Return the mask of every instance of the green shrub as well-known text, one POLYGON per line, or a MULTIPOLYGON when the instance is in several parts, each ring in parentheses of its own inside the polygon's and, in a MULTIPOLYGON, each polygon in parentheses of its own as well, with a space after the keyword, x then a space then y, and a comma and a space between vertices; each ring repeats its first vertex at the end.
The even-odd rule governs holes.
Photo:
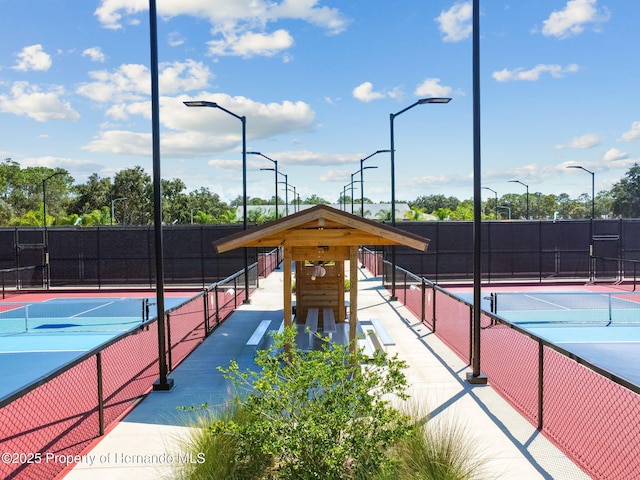
POLYGON ((350 353, 349 347, 327 342, 321 350, 302 351, 295 346, 295 328, 287 328, 283 334, 274 334, 273 347, 258 351, 255 362, 259 369, 242 371, 233 359, 227 368, 217 367, 242 391, 227 406, 204 417, 185 446, 185 451, 204 455, 207 461, 202 464, 179 466, 178 479, 309 480, 374 480, 419 479, 457 480, 478 478, 482 462, 475 460, 475 452, 460 429, 440 422, 425 422, 416 411, 409 415, 393 407, 390 400, 407 401, 405 362, 380 352, 366 363, 362 353, 350 353))

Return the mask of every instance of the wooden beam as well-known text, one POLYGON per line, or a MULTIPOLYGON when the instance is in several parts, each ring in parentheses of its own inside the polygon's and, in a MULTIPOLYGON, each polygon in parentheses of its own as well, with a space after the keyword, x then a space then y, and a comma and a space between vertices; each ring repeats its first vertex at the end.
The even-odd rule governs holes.
POLYGON ((304 260, 313 261, 326 261, 347 260, 349 257, 349 252, 348 247, 336 246, 330 247, 327 249, 320 249, 316 246, 312 247, 302 247, 294 246, 289 248, 291 248, 293 259, 300 261, 304 260))

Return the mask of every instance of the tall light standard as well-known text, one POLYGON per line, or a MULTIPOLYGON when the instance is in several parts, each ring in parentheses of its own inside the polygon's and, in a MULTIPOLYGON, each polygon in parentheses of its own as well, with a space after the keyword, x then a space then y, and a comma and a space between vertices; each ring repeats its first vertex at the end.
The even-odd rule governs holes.
POLYGON ((200 210, 200 207, 192 207, 194 208, 190 208, 190 224, 193 225, 193 216, 194 211, 200 210))
POLYGON ((252 151, 251 152, 247 152, 247 154, 258 155, 274 163, 274 167, 275 187, 275 218, 278 219, 278 186, 277 188, 278 182, 278 164, 277 160, 272 159, 265 155, 260 152, 252 151))
POLYGON ((581 169, 591 175, 591 216, 590 220, 589 241, 589 274, 590 280, 592 280, 594 271, 592 263, 594 262, 593 255, 593 223, 595 216, 595 172, 591 171, 587 169, 582 166, 576 165, 567 166, 567 168, 581 169))
POLYGON ((498 212, 498 195, 496 191, 488 187, 482 187, 482 189, 485 189, 490 191, 494 193, 495 195, 495 213, 496 219, 499 219, 498 212))
POLYGON ((288 194, 289 188, 288 179, 288 175, 280 172, 277 173, 281 175, 282 176, 284 176, 285 180, 284 182, 277 182, 281 184, 284 183, 285 187, 285 215, 288 216, 289 214, 289 205, 288 194))
POLYGON ((364 198, 363 191, 363 170, 370 169, 377 169, 377 166, 365 166, 367 167, 362 167, 357 171, 351 174, 351 213, 354 214, 354 193, 353 191, 355 183, 360 183, 361 195, 361 211, 363 211, 363 196, 364 198), (360 172, 360 180, 354 180, 354 176, 358 174, 360 172))
POLYGON ((361 194, 361 216, 364 217, 364 205, 363 207, 364 199, 364 187, 363 172, 364 168, 363 165, 366 160, 378 154, 383 153, 391 152, 391 150, 386 149, 382 149, 375 152, 360 160, 360 172, 361 194))
POLYGON ((565 168, 569 168, 580 169, 590 174, 592 179, 591 186, 591 192, 592 190, 591 199, 591 219, 593 220, 595 217, 595 173, 587 169, 582 166, 576 165, 570 165, 565 168))
POLYGON ((47 199, 46 192, 46 182, 52 178, 56 176, 66 173, 62 171, 57 171, 42 180, 43 202, 43 225, 44 229, 43 233, 44 247, 44 254, 45 256, 44 261, 46 272, 46 287, 49 288, 50 284, 50 266, 49 259, 48 242, 47 219, 46 203, 47 199))
MULTIPOLYGON (((188 107, 206 107, 219 109, 241 121, 242 129, 242 172, 243 194, 243 229, 247 230, 247 178, 246 157, 247 153, 246 148, 246 116, 241 116, 236 114, 214 102, 208 101, 185 101, 184 104, 188 107)), ((249 293, 250 286, 249 277, 248 254, 247 247, 244 247, 244 259, 245 281, 245 298, 243 302, 245 304, 250 304, 249 293)))
POLYGON ((294 207, 293 209, 295 214, 298 210, 296 207, 296 203, 297 193, 295 185, 290 187, 287 187, 287 190, 291 192, 293 192, 293 197, 294 207))
POLYGON ((526 184, 519 180, 511 180, 508 182, 513 183, 518 183, 526 187, 526 217, 527 221, 530 217, 529 210, 529 186, 526 184))
POLYGON ((113 225, 113 219, 115 218, 114 205, 116 201, 122 201, 128 199, 125 197, 120 197, 122 198, 111 199, 110 225, 113 225))
POLYGON ((156 276, 156 296, 159 372, 159 378, 153 385, 153 391, 168 391, 174 386, 174 380, 168 378, 167 351, 167 338, 165 324, 164 266, 162 220, 161 162, 160 149, 160 110, 159 87, 159 70, 157 32, 157 12, 155 0, 149 0, 151 94, 152 146, 153 190, 154 216, 154 244, 156 276))
MULTIPOLYGON (((391 218, 392 226, 396 226, 395 215, 395 156, 394 133, 394 121, 396 117, 405 112, 418 105, 429 104, 443 104, 451 102, 451 98, 435 97, 426 98, 420 99, 409 106, 395 113, 390 113, 390 146, 391 168, 391 218)), ((395 275, 396 259, 396 251, 395 246, 392 246, 392 260, 391 271, 392 283, 391 300, 397 300, 397 297, 395 293, 396 287, 395 275)))

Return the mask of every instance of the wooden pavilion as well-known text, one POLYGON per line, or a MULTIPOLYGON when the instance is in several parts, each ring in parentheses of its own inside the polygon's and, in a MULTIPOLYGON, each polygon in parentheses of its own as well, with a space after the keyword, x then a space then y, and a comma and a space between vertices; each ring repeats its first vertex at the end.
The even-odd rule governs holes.
POLYGON ((374 246, 387 245, 406 246, 422 251, 427 249, 429 240, 413 234, 324 205, 319 205, 226 237, 213 243, 217 252, 222 253, 242 247, 282 247, 284 255, 283 267, 284 273, 284 326, 291 326, 293 322, 292 279, 292 266, 295 261, 296 285, 296 323, 303 323, 308 310, 312 308, 332 309, 336 322, 349 321, 349 340, 353 344, 356 337, 358 301, 357 267, 359 246, 374 246), (349 297, 350 313, 347 317, 345 305, 345 263, 348 259, 350 282, 349 297))

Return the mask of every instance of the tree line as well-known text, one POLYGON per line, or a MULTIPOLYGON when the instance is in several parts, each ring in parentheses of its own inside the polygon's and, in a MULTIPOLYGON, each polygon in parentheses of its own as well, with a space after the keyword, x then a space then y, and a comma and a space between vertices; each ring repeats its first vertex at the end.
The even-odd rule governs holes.
MULTIPOLYGON (((147 225, 153 223, 153 184, 151 176, 140 166, 120 170, 112 178, 91 174, 85 183, 76 184, 73 177, 65 169, 44 167, 21 167, 17 161, 7 158, 0 165, 0 226, 76 225, 81 226, 112 225, 147 225)), ((590 218, 593 207, 596 218, 640 217, 640 166, 636 164, 610 190, 597 193, 593 202, 587 193, 575 199, 564 193, 558 195, 537 193, 526 194, 508 194, 482 202, 482 214, 484 219, 573 219, 590 218)), ((167 224, 186 224, 233 223, 239 221, 235 209, 243 204, 241 196, 228 203, 221 200, 218 194, 204 187, 188 192, 182 179, 162 180, 163 221, 167 224)), ((473 216, 473 200, 441 195, 426 195, 407 202, 411 209, 404 215, 404 220, 471 220, 473 216)), ((274 219, 270 209, 250 209, 246 220, 259 223, 274 219)), ((304 199, 296 198, 289 202, 291 212, 300 204, 331 204, 315 194, 304 199)), ((275 205, 275 196, 267 199, 252 197, 247 199, 247 205, 275 205)), ((362 207, 359 199, 354 198, 355 212, 367 211, 366 204, 374 203, 365 197, 362 207)), ((342 195, 336 203, 350 206, 352 197, 342 195)), ((382 210, 378 215, 379 220, 391 220, 391 212, 382 210)), ((285 201, 278 196, 278 204, 284 207, 285 201)))

